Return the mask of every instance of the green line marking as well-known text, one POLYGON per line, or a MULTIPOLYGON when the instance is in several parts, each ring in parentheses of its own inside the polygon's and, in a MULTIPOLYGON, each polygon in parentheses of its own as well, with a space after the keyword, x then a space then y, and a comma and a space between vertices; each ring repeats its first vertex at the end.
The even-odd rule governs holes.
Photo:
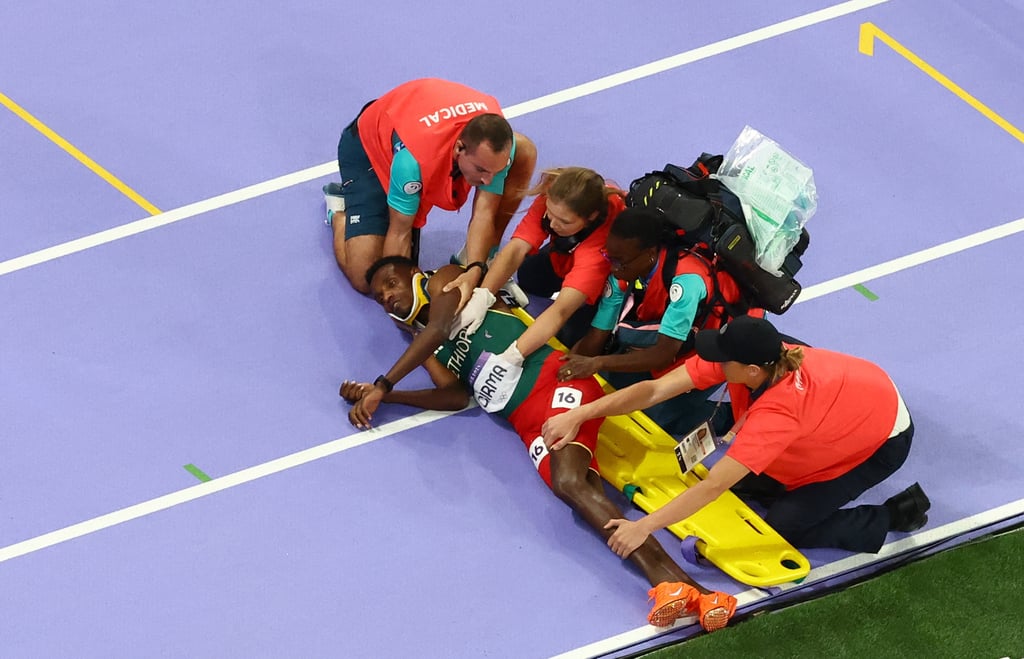
POLYGON ((862 284, 858 284, 852 287, 860 293, 870 301, 875 301, 879 299, 877 295, 872 292, 863 285, 862 284))
POLYGON ((206 482, 212 480, 210 476, 209 476, 201 470, 192 464, 183 465, 185 469, 202 482, 206 482))

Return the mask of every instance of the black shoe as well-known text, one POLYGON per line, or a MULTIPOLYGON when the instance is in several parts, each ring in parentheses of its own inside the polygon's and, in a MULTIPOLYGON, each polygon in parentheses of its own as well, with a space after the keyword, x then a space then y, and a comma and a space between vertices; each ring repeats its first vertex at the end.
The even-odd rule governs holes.
POLYGON ((920 529, 928 522, 927 512, 932 504, 918 483, 915 483, 904 491, 886 500, 884 504, 888 509, 890 514, 889 531, 911 532, 920 529))

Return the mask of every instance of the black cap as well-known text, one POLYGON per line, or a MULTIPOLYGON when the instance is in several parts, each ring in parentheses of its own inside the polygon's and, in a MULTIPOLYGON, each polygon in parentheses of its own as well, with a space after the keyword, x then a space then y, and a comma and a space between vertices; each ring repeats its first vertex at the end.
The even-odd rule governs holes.
POLYGON ((696 352, 702 359, 712 362, 721 362, 734 361, 744 364, 766 366, 775 363, 780 358, 782 350, 782 338, 774 326, 766 320, 749 316, 741 316, 732 320, 717 330, 702 330, 696 336, 696 352))

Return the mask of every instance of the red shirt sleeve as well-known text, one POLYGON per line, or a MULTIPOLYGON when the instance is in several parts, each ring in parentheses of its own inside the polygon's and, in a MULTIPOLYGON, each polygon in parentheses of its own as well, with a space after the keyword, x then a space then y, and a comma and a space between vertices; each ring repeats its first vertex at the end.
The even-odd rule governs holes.
POLYGON ((725 382, 725 376, 721 364, 705 361, 695 354, 685 360, 684 364, 687 372, 697 389, 704 389, 725 382))
MULTIPOLYGON (((556 274, 563 278, 562 288, 569 287, 580 291, 585 295, 588 304, 595 304, 603 293, 605 281, 610 273, 610 265, 601 253, 613 218, 624 208, 624 203, 619 195, 609 195, 609 218, 593 233, 589 236, 570 254, 551 253, 552 267, 556 274)), ((546 195, 540 194, 533 202, 513 233, 511 238, 518 238, 528 243, 531 247, 530 254, 536 253, 551 237, 542 227, 542 219, 546 212, 546 195)))
POLYGON ((546 212, 546 195, 542 194, 537 196, 529 208, 526 214, 517 226, 512 236, 525 241, 531 245, 530 253, 536 253, 549 237, 542 227, 542 219, 546 212))
POLYGON ((587 237, 566 259, 565 264, 559 264, 554 257, 561 256, 553 254, 552 262, 557 273, 560 265, 567 268, 563 279, 562 288, 571 287, 584 293, 588 304, 595 304, 603 293, 605 283, 610 273, 610 264, 601 252, 610 228, 609 222, 605 222, 599 229, 587 237))
POLYGON ((764 473, 783 483, 789 489, 837 478, 870 457, 891 435, 898 405, 896 391, 887 374, 877 365, 855 357, 805 346, 803 361, 799 369, 788 374, 767 389, 750 408, 745 422, 739 430, 727 454, 755 473, 764 473))

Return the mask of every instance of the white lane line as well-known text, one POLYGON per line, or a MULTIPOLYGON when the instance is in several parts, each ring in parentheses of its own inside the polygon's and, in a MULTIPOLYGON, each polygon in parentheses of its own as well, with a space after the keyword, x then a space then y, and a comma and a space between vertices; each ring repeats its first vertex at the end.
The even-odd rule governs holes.
MULTIPOLYGON (((455 412, 423 412, 362 434, 359 439, 343 438, 107 514, 0 549, 1 562, 134 519, 370 442, 404 430, 424 425, 455 412)), ((884 0, 853 0, 576 86, 508 107, 505 113, 510 119, 612 88, 790 32, 888 2, 884 0)), ((336 163, 328 162, 150 217, 41 250, 0 263, 0 275, 6 274, 283 189, 332 174, 336 163)), ((802 302, 986 243, 1024 230, 1024 218, 806 288, 798 301, 802 302)), ((975 520, 985 518, 990 513, 984 513, 887 545, 880 556, 897 553, 913 546, 959 535, 977 527, 975 520), (939 539, 928 536, 944 533, 939 539)), ((566 653, 559 657, 586 657, 635 644, 665 633, 646 626, 566 653)), ((858 555, 813 570, 808 578, 816 581, 875 561, 858 555)), ((748 590, 738 596, 744 605, 767 597, 761 590, 748 590)), ((1015 507, 1015 514, 1024 514, 1024 499, 1002 508, 1015 507)))
POLYGON ((0 276, 147 231, 287 188, 319 177, 331 172, 326 165, 316 166, 194 203, 152 216, 53 246, 5 261, 0 262, 0 276))
MULTIPOLYGON (((853 0, 720 41, 650 63, 505 108, 506 117, 512 118, 534 112, 689 64, 693 62, 736 49, 885 3, 890 0, 853 0)), ((175 209, 24 255, 0 263, 0 276, 202 214, 336 173, 336 161, 325 163, 175 209)))
MULTIPOLYGON (((800 589, 852 571, 867 567, 876 562, 899 555, 919 547, 925 547, 958 537, 971 531, 1024 515, 1024 498, 992 509, 888 543, 876 555, 866 554, 856 554, 813 569, 800 584, 785 584, 779 587, 781 591, 800 589)), ((557 655, 552 659, 586 659, 607 654, 646 642, 677 629, 698 622, 693 615, 680 619, 673 628, 665 629, 645 625, 557 655)), ((768 599, 773 596, 763 590, 753 588, 736 594, 740 607, 746 607, 753 603, 768 599)))
POLYGON ((707 45, 653 62, 610 75, 506 108, 504 112, 507 117, 511 118, 564 103, 708 58, 818 24, 885 3, 890 0, 851 0, 707 45))
POLYGON ((876 279, 991 242, 1024 231, 1024 217, 991 228, 937 245, 824 282, 810 286, 802 290, 796 302, 800 303, 872 280, 876 279))
MULTIPOLYGON (((192 500, 385 437, 396 432, 421 426, 454 413, 423 412, 366 433, 359 439, 344 438, 135 505, 0 549, 1 562, 192 500)), ((609 76, 509 107, 505 110, 509 117, 519 116, 601 91, 770 38, 884 3, 890 0, 854 0, 844 3, 609 76)), ((133 235, 332 174, 336 163, 332 161, 188 205, 0 263, 0 276, 133 235)), ((1024 230, 1023 218, 803 289, 798 302, 802 302, 986 243, 1024 230)))
MULTIPOLYGON (((0 549, 0 562, 83 535, 182 503, 295 466, 382 438, 399 431, 419 427, 452 413, 423 412, 402 420, 393 422, 356 438, 344 438, 204 483, 49 533, 0 549)), ((1024 231, 1024 217, 1010 222, 944 243, 843 276, 805 288, 796 302, 803 302, 874 279, 919 265, 1024 231)))
POLYGON ((0 563, 89 534, 191 501, 338 453, 456 414, 460 411, 426 411, 388 423, 367 431, 363 431, 251 467, 109 513, 4 547, 0 551, 0 563))

